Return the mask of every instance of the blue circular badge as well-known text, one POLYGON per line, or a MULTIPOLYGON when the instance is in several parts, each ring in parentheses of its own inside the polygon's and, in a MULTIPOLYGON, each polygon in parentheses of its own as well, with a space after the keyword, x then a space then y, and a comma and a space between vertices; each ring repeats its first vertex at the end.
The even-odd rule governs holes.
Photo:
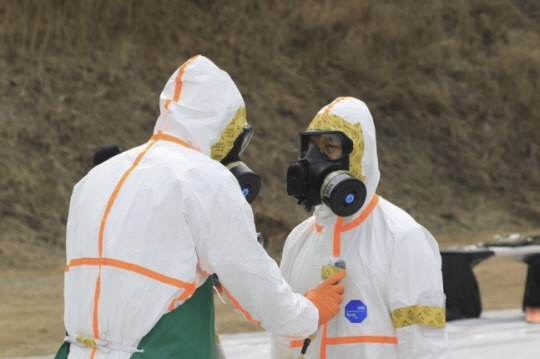
POLYGON ((361 323, 367 316, 367 306, 360 300, 352 300, 345 306, 345 310, 344 314, 347 319, 352 323, 361 323))

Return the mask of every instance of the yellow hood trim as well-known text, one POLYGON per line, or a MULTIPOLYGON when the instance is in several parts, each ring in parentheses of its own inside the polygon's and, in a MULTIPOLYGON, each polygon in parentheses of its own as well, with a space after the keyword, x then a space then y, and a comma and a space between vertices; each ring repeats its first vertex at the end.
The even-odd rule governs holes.
POLYGON ((235 141, 241 133, 243 128, 247 123, 246 108, 243 106, 239 107, 235 115, 231 121, 227 126, 222 133, 221 137, 211 148, 211 158, 215 160, 220 161, 230 152, 233 147, 235 141))

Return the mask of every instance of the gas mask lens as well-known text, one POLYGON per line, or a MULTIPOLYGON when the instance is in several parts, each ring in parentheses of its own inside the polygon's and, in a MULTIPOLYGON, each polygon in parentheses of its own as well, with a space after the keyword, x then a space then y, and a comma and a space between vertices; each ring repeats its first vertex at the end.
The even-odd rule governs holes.
POLYGON ((241 133, 237 140, 237 141, 241 142, 239 144, 239 150, 238 155, 241 155, 244 151, 248 145, 251 139, 253 134, 253 130, 252 126, 246 124, 243 128, 241 133))
POLYGON ((318 147, 320 151, 326 155, 330 160, 336 160, 340 159, 343 155, 343 137, 336 134, 331 134, 310 135, 308 138, 308 148, 313 145, 318 147))

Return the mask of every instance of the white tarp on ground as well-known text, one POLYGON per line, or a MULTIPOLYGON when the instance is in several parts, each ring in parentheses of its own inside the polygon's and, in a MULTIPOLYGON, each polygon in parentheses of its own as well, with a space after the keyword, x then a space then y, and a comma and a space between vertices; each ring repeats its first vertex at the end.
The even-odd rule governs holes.
MULTIPOLYGON (((540 359, 540 324, 530 324, 525 322, 523 312, 518 309, 496 311, 487 311, 483 313, 481 318, 453 321, 448 323, 448 332, 454 359, 540 359)), ((270 339, 269 334, 262 332, 255 333, 221 334, 220 336, 227 359, 268 359, 270 355, 269 345, 270 339)), ((38 357, 26 358, 24 359, 52 359, 52 355, 38 357)))
MULTIPOLYGON (((453 321, 448 323, 448 333, 454 359, 532 359, 540 359, 540 324, 530 324, 525 322, 523 313, 517 309, 497 311, 485 311, 481 318, 453 321)), ((254 358, 269 359, 269 337, 268 333, 256 332, 258 333, 228 334, 221 335, 224 350, 228 359, 250 359, 254 358)))
POLYGON ((540 359, 540 323, 533 324, 525 322, 523 311, 516 309, 499 311, 487 311, 483 313, 481 318, 453 321, 448 323, 448 330, 450 342, 454 358, 475 359, 511 358, 516 359, 540 359))

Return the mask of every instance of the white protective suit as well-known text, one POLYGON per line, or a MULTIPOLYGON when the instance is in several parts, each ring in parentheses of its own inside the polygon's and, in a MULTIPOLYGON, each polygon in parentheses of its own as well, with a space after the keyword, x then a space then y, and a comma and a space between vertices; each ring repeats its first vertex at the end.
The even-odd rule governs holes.
MULTIPOLYGON (((177 69, 167 83, 160 97, 160 114, 152 137, 147 143, 117 155, 91 170, 75 187, 71 198, 67 228, 67 263, 65 271, 65 313, 66 341, 72 342, 68 358, 129 358, 137 349, 140 341, 164 315, 185 303, 213 272, 219 275, 221 283, 239 306, 243 314, 267 330, 285 335, 305 336, 317 329, 318 312, 315 306, 302 295, 294 293, 282 278, 277 264, 267 254, 257 240, 252 209, 242 194, 237 179, 219 161, 231 147, 239 130, 246 122, 243 98, 229 75, 204 56, 196 56, 177 69)), ((191 328, 176 328, 180 337, 191 328)))
MULTIPOLYGON (((308 130, 341 130, 353 141, 353 149, 350 155, 350 172, 365 183, 367 191, 366 201, 360 210, 350 217, 338 217, 324 204, 316 207, 313 215, 295 228, 289 235, 285 243, 280 267, 284 277, 295 291, 302 292, 320 282, 321 268, 328 257, 345 259, 347 275, 342 282, 345 288, 344 299, 339 314, 319 329, 307 350, 305 358, 328 358, 441 359, 450 357, 445 326, 444 311, 445 297, 442 284, 441 261, 437 243, 428 231, 402 210, 376 194, 376 190, 380 176, 377 157, 375 129, 372 117, 366 105, 360 100, 349 97, 341 97, 323 108, 311 122, 308 130)), ((272 358, 298 358, 302 341, 274 335, 272 339, 272 358)))

